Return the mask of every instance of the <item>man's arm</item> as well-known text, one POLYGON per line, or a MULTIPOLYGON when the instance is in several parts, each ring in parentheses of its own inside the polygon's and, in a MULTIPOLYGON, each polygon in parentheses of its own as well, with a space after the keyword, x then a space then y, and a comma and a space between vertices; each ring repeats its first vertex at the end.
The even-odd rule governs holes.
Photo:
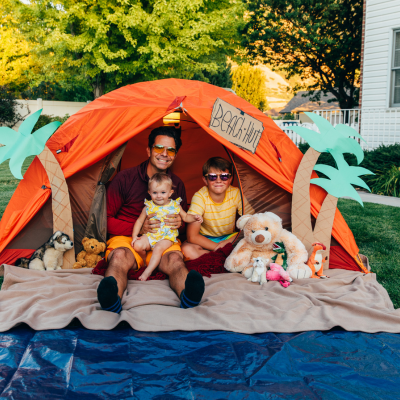
POLYGON ((121 208, 124 202, 123 194, 122 179, 120 174, 117 174, 112 181, 107 190, 106 196, 107 202, 107 228, 108 234, 115 235, 121 235, 121 232, 131 231, 132 227, 132 223, 125 221, 117 219, 116 216, 118 212, 121 208))

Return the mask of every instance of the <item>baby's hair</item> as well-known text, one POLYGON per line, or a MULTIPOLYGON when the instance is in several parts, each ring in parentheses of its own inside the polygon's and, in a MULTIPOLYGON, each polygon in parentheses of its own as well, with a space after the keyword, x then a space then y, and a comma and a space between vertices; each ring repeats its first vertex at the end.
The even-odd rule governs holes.
POLYGON ((173 189, 173 183, 171 178, 168 174, 164 173, 155 173, 149 180, 148 186, 149 190, 152 183, 157 183, 155 184, 159 185, 163 183, 168 183, 173 189))
POLYGON ((224 171, 228 170, 228 172, 232 174, 232 163, 225 159, 221 157, 213 157, 206 161, 206 162, 203 166, 203 176, 204 176, 209 173, 211 168, 218 169, 216 170, 224 171))

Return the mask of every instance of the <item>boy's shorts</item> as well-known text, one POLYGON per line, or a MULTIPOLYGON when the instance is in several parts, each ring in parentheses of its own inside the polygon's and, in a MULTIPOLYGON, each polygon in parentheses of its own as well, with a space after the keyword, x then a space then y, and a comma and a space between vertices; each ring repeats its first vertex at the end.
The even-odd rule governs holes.
MULTIPOLYGON (((105 255, 106 262, 111 251, 117 248, 122 247, 128 248, 133 254, 135 258, 139 270, 143 265, 143 261, 139 254, 135 251, 131 245, 132 237, 122 236, 115 236, 107 241, 107 247, 105 255)), ((181 243, 178 238, 178 243, 174 243, 172 246, 165 250, 163 254, 173 251, 181 251, 181 243)), ((146 257, 146 264, 148 265, 152 255, 152 251, 148 251, 146 257)))
POLYGON ((210 236, 208 235, 203 235, 207 238, 211 240, 216 243, 219 243, 223 241, 231 238, 237 235, 239 233, 237 232, 233 232, 233 233, 217 237, 210 236))

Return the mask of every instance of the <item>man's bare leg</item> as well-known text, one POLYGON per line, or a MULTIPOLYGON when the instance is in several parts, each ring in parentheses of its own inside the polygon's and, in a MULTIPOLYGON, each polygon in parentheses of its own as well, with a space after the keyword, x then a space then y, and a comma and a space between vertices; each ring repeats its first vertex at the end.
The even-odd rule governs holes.
POLYGON ((198 305, 200 302, 204 292, 204 278, 196 271, 188 271, 183 261, 183 254, 178 251, 172 251, 163 255, 159 266, 159 270, 169 276, 169 281, 171 289, 177 294, 181 301, 181 308, 191 308, 198 305))
POLYGON ((127 248, 122 247, 113 250, 109 255, 108 258, 109 265, 106 271, 104 279, 100 283, 97 290, 98 297, 101 307, 105 310, 119 313, 122 309, 121 304, 121 299, 126 288, 127 284, 127 276, 130 269, 137 270, 137 265, 136 260, 132 252, 127 248))

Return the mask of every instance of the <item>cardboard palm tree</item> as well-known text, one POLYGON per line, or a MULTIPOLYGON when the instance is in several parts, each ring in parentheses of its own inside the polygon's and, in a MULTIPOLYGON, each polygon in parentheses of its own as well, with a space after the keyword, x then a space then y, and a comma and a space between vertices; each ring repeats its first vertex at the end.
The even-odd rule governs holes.
MULTIPOLYGON (((17 132, 10 128, 4 127, 0 127, 0 164, 9 158, 9 167, 13 175, 18 179, 23 179, 21 171, 24 160, 28 157, 33 155, 37 155, 47 173, 50 182, 52 193, 53 233, 59 230, 69 235, 73 242, 73 233, 72 216, 68 188, 63 172, 57 160, 45 144, 50 137, 62 123, 58 122, 53 122, 46 125, 32 133, 33 128, 38 120, 42 110, 39 110, 27 118, 20 126, 17 132)), ((71 268, 75 260, 74 249, 67 251, 64 255, 64 263, 63 268, 71 268)))
MULTIPOLYGON (((361 199, 352 184, 371 190, 359 176, 373 173, 365 168, 349 166, 343 157, 343 153, 353 153, 356 157, 359 165, 365 156, 359 142, 349 137, 363 138, 352 128, 345 125, 339 124, 334 127, 325 119, 313 113, 306 113, 318 127, 320 133, 301 127, 291 128, 309 143, 310 147, 303 157, 296 174, 293 188, 292 211, 292 231, 305 245, 308 251, 312 251, 312 243, 317 241, 323 243, 327 249, 325 254, 329 254, 332 229, 338 197, 347 196, 354 198, 362 205, 361 199), (326 190, 327 194, 317 218, 314 230, 312 228, 310 210, 310 183, 320 186, 326 190), (321 152, 329 152, 333 157, 337 165, 338 169, 325 165, 315 165, 321 152), (324 173, 330 179, 318 178, 309 181, 313 170, 324 173)), ((329 257, 325 267, 329 268, 329 257)))

